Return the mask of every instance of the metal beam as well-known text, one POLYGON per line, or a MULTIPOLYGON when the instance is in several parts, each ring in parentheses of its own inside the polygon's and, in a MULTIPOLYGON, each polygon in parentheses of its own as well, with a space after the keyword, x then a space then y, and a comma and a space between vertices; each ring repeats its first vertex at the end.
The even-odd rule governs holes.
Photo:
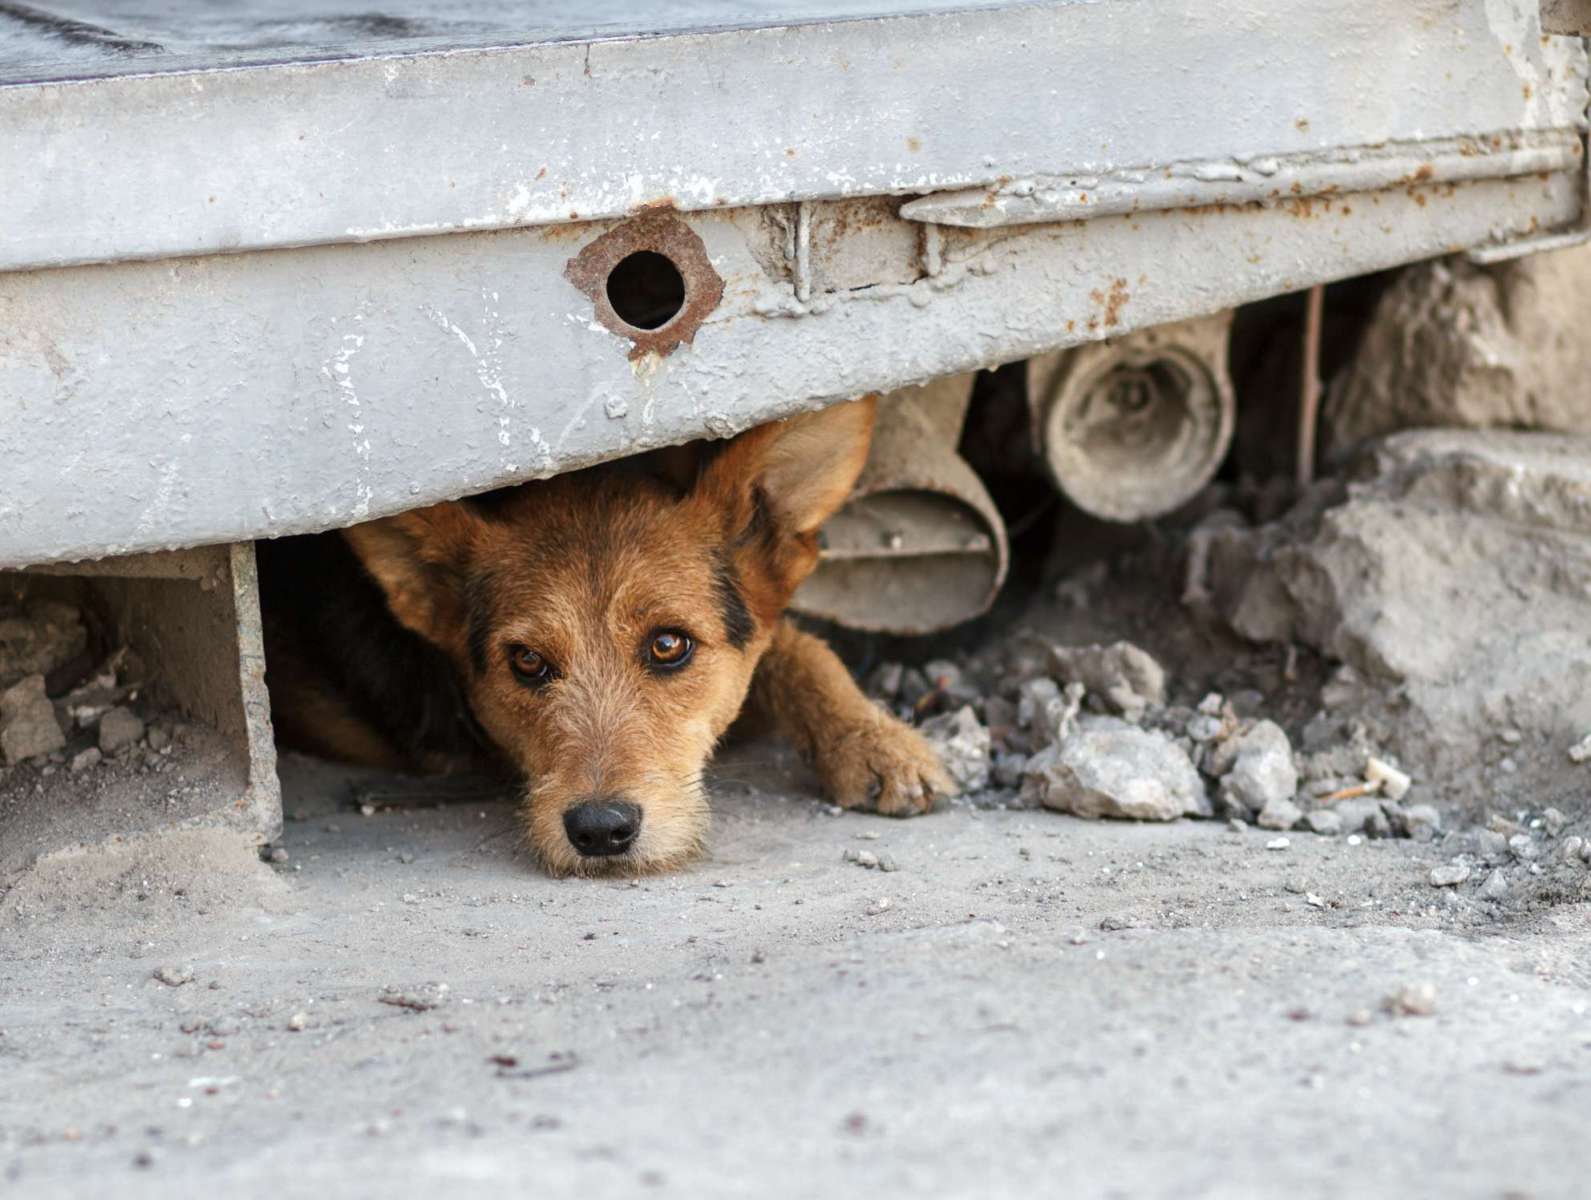
POLYGON ((1216 310, 1320 282, 1574 223, 1581 214, 1580 174, 1397 189, 1296 207, 1201 208, 989 231, 933 227, 932 244, 877 200, 809 206, 807 254, 798 253, 793 207, 688 215, 723 283, 723 298, 685 347, 631 359, 631 343, 597 320, 590 300, 564 278, 564 268, 608 223, 0 275, 0 567, 324 529, 666 443, 724 435, 800 409, 1216 310), (807 299, 800 299, 794 268, 805 261, 807 299))

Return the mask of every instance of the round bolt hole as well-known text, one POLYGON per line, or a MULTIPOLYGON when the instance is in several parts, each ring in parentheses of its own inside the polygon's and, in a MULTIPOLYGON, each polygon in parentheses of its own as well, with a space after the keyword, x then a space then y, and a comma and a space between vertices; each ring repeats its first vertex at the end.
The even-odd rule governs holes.
POLYGON ((653 251, 641 250, 629 254, 612 269, 606 281, 606 293, 610 306, 619 319, 636 329, 653 330, 668 324, 684 307, 686 295, 685 281, 680 271, 667 256, 653 251))

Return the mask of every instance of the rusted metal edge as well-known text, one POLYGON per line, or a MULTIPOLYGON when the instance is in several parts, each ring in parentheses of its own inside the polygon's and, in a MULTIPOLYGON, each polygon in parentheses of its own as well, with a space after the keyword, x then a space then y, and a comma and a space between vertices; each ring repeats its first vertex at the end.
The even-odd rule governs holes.
POLYGON ((1469 250, 1466 256, 1470 262, 1483 266, 1520 258, 1533 254, 1565 249, 1591 242, 1591 151, 1583 155, 1584 165, 1581 180, 1581 212, 1579 220, 1573 227, 1475 247, 1469 250))
POLYGON ((1512 133, 1354 148, 1332 154, 1258 156, 1244 160, 1195 161, 1105 174, 1019 179, 992 189, 974 189, 926 196, 903 205, 899 213, 904 219, 973 228, 1089 220, 1093 218, 1216 204, 1261 204, 1285 206, 1328 196, 1566 171, 1580 167, 1585 156, 1581 130, 1561 129, 1529 134, 1512 133))
POLYGON ((631 360, 649 353, 666 356, 682 344, 691 342, 700 326, 722 301, 724 282, 712 264, 701 238, 683 221, 669 211, 653 211, 625 222, 592 241, 566 265, 564 276, 592 301, 595 317, 605 328, 632 341, 631 360), (646 250, 666 257, 680 273, 685 285, 684 304, 672 318, 658 328, 646 329, 628 323, 614 310, 608 295, 608 279, 614 268, 628 256, 646 250))

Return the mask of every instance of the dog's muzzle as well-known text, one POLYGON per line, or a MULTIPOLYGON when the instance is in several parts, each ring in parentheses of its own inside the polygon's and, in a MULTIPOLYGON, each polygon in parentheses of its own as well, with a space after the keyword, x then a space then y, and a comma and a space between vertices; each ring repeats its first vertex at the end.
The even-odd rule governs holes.
POLYGON ((568 810, 564 816, 564 826, 570 842, 581 855, 588 857, 612 856, 626 853, 634 844, 642 823, 642 810, 634 803, 613 799, 601 799, 582 803, 568 810))

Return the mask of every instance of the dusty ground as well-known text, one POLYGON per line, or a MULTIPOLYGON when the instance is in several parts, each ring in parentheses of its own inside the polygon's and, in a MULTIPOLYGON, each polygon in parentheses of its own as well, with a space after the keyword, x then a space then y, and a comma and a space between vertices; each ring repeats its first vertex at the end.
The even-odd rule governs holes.
POLYGON ((0 1173, 7 1195, 606 1195, 1565 1196, 1584 1195, 1591 1155, 1582 1130, 1591 1095, 1591 915, 1582 905, 1503 917, 1469 893, 1429 885, 1441 846, 1291 834, 1286 849, 1266 849, 1276 834, 1206 822, 1152 826, 1085 822, 1052 813, 958 809, 910 822, 827 814, 776 749, 753 744, 720 765, 712 859, 683 875, 633 884, 548 880, 518 856, 506 800, 385 801, 323 767, 286 763, 288 861, 265 866, 197 840, 127 869, 103 869, 97 889, 38 878, 8 895, 0 912, 0 1173), (1383 998, 1422 983, 1435 988, 1431 1015, 1388 1015, 1383 998), (889 874, 844 861, 847 848, 893 857, 889 874))

